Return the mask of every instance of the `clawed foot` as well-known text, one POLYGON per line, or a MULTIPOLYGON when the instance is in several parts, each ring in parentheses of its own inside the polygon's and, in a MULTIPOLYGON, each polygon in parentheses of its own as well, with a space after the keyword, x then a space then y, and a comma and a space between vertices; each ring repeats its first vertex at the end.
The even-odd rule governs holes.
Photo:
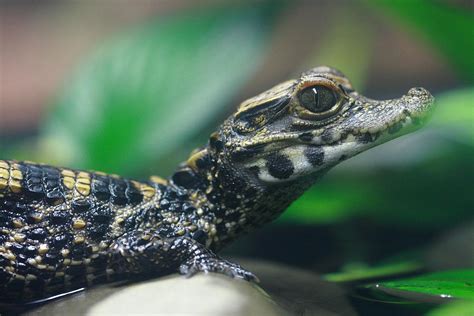
POLYGON ((191 260, 185 263, 180 266, 180 273, 186 276, 186 277, 190 277, 199 272, 203 272, 206 273, 211 272, 224 274, 234 278, 245 279, 243 280, 259 283, 259 278, 252 273, 244 269, 239 265, 222 259, 214 258, 205 258, 207 259, 195 260, 191 260))

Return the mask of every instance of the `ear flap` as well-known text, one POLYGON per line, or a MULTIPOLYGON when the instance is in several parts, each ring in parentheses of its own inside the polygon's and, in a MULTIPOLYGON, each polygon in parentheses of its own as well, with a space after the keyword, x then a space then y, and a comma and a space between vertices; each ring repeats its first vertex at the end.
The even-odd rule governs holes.
POLYGON ((260 104, 257 104, 250 108, 242 112, 238 113, 235 117, 235 121, 244 127, 243 129, 248 130, 253 130, 265 124, 274 120, 283 110, 288 104, 292 96, 286 95, 279 98, 274 99, 260 104))

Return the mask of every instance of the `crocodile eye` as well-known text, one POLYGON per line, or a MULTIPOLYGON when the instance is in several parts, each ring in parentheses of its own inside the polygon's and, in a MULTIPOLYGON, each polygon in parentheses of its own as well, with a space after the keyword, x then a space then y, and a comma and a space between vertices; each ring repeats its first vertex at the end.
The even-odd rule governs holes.
POLYGON ((321 85, 317 86, 308 87, 302 90, 299 95, 299 99, 303 107, 314 113, 321 113, 329 110, 337 103, 338 99, 337 94, 331 89, 321 85))

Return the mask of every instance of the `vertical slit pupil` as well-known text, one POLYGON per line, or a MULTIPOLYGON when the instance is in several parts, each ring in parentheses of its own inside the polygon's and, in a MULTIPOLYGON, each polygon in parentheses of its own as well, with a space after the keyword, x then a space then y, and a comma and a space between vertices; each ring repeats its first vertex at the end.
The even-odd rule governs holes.
POLYGON ((322 86, 315 86, 304 89, 300 94, 300 102, 304 107, 312 112, 317 113, 326 111, 332 108, 336 104, 337 100, 335 93, 330 89, 326 87, 322 86))

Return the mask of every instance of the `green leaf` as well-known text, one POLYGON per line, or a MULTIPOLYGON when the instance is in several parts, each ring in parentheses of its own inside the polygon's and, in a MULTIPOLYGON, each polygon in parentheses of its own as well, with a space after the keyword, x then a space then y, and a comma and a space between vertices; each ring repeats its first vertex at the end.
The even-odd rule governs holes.
POLYGON ((80 66, 72 80, 68 83, 47 120, 41 142, 46 161, 82 168, 129 174, 136 174, 180 147, 188 139, 197 134, 208 124, 224 113, 227 105, 243 85, 257 70, 262 58, 276 6, 270 7, 264 3, 252 7, 226 8, 188 13, 154 21, 120 36, 103 46, 80 66))
POLYGON ((365 0, 371 7, 378 8, 388 15, 394 16, 399 21, 416 31, 442 52, 459 72, 472 82, 474 79, 474 60, 471 55, 474 50, 474 18, 472 12, 467 9, 465 10, 461 7, 439 1, 423 0, 365 0))
POLYGON ((431 311, 426 315, 431 316, 472 316, 474 312, 474 303, 473 299, 468 301, 464 301, 454 302, 449 304, 443 305, 431 311))
POLYGON ((454 270, 431 273, 416 277, 391 281, 383 282, 368 286, 377 291, 381 291, 387 294, 414 300, 430 300, 430 297, 441 299, 459 298, 470 299, 474 299, 474 269, 468 269, 464 270, 454 270))
POLYGON ((390 276, 401 274, 412 273, 418 270, 423 266, 419 263, 414 261, 405 261, 403 262, 396 262, 378 266, 354 265, 347 266, 343 271, 335 273, 326 274, 323 279, 333 282, 351 282, 370 279, 379 278, 386 278, 390 276))

